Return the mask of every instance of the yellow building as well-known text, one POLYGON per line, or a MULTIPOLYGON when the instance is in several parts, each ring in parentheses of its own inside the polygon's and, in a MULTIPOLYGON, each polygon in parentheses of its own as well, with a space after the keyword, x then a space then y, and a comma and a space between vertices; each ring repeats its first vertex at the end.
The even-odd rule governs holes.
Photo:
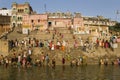
POLYGON ((22 27, 22 22, 23 18, 22 15, 27 14, 32 14, 33 12, 32 8, 28 2, 26 2, 23 4, 18 4, 14 2, 13 4, 12 2, 12 26, 15 27, 15 26, 22 27))

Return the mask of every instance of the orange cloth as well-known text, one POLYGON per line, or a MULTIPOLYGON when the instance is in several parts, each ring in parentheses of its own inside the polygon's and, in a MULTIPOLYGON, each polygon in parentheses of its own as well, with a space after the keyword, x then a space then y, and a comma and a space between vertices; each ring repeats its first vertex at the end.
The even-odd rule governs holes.
POLYGON ((65 50, 65 46, 63 46, 61 48, 63 52, 65 50))

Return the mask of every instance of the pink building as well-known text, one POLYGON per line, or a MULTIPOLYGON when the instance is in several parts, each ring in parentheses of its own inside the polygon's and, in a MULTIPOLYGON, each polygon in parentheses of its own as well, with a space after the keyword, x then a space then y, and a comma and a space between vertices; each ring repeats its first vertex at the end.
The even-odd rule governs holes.
POLYGON ((79 30, 82 30, 84 28, 83 19, 82 17, 78 18, 74 18, 73 21, 73 25, 78 27, 79 30))
POLYGON ((72 14, 69 12, 65 12, 67 13, 59 12, 60 11, 52 13, 47 13, 48 15, 48 26, 51 27, 68 27, 72 25, 72 14))
POLYGON ((23 15, 23 28, 27 28, 31 31, 37 29, 42 30, 47 28, 47 20, 48 18, 46 14, 34 14, 32 15, 23 15))
POLYGON ((76 33, 84 34, 86 30, 84 26, 83 19, 82 17, 74 17, 73 20, 73 26, 75 30, 76 33))
POLYGON ((48 21, 48 26, 51 27, 68 27, 72 25, 72 19, 70 18, 49 18, 48 21))

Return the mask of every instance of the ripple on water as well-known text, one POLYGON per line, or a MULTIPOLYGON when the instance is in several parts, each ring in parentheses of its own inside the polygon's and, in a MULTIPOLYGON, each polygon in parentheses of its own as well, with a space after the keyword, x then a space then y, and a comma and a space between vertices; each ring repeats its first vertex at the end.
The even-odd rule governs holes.
POLYGON ((56 66, 55 68, 49 67, 35 67, 23 69, 24 68, 16 68, 8 67, 7 69, 1 66, 0 67, 0 80, 21 80, 21 77, 24 80, 120 80, 120 66, 110 66, 112 65, 107 66, 89 65, 85 66, 78 66, 80 67, 72 66, 74 67, 67 66, 61 67, 63 66, 56 66))

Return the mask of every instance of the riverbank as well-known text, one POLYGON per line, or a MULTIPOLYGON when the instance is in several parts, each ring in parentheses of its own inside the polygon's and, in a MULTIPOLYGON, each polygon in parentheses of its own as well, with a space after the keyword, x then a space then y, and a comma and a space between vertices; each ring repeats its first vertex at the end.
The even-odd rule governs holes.
MULTIPOLYGON (((60 49, 56 50, 50 50, 46 48, 35 47, 31 49, 33 50, 32 51, 30 57, 31 60, 30 63, 36 65, 40 66, 41 65, 51 65, 49 66, 58 65, 72 65, 76 66, 85 65, 92 65, 97 64, 98 66, 101 62, 101 64, 106 64, 104 65, 108 64, 112 65, 115 64, 119 64, 119 53, 114 53, 118 51, 115 51, 117 50, 111 51, 111 49, 107 48, 103 48, 99 47, 96 49, 88 52, 82 51, 81 47, 76 48, 72 48, 68 50, 66 48, 64 51, 60 49), (49 62, 47 62, 47 58, 46 57, 48 54, 49 62), (64 59, 64 64, 63 61, 63 57, 64 59)), ((9 54, 7 57, 7 58, 11 64, 13 62, 12 59, 15 58, 16 58, 16 63, 17 65, 18 61, 19 56, 20 58, 21 63, 25 57, 26 60, 26 64, 28 61, 27 62, 29 55, 29 54, 25 48, 14 48, 9 54)), ((6 58, 4 55, 4 60, 6 60, 6 58)), ((22 63, 21 64, 22 66, 22 63)))
MULTIPOLYGON (((63 65, 63 64, 62 59, 64 58, 65 59, 65 63, 64 65, 70 65, 72 61, 74 64, 84 62, 84 64, 99 64, 100 60, 104 61, 107 60, 108 64, 111 64, 111 62, 116 61, 120 56, 119 52, 120 44, 120 43, 116 43, 118 44, 118 47, 114 49, 111 49, 112 46, 111 46, 109 41, 107 39, 102 41, 102 39, 98 39, 99 44, 94 41, 92 42, 88 40, 88 36, 84 35, 83 39, 78 38, 83 35, 76 36, 71 33, 57 33, 56 35, 56 29, 54 32, 54 30, 50 33, 40 32, 36 31, 32 33, 28 36, 27 37, 23 37, 23 34, 16 35, 15 33, 13 34, 12 32, 11 36, 13 37, 10 37, 10 34, 8 38, 11 38, 11 40, 7 39, 9 40, 9 44, 10 52, 6 55, 3 57, 7 56, 11 61, 11 59, 15 57, 18 58, 20 55, 20 60, 23 60, 24 56, 25 58, 25 59, 30 56, 32 63, 34 63, 45 60, 47 54, 49 58, 49 61, 52 65, 52 59, 54 64, 55 61, 55 65, 63 65), (18 37, 19 35, 19 38, 13 39, 12 38, 18 37), (21 39, 20 40, 20 35, 22 35, 21 39), (100 45, 103 44, 105 45, 100 45), (79 61, 82 60, 84 61, 79 61)), ((60 31, 62 31, 61 29, 60 31)))

